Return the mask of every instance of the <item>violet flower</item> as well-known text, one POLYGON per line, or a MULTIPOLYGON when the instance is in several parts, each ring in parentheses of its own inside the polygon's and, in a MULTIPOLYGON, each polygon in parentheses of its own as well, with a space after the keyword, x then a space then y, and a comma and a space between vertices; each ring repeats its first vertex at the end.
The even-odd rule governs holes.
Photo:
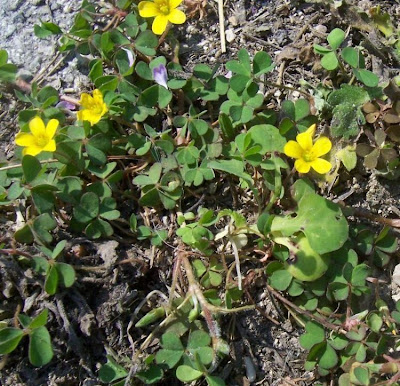
POLYGON ((72 103, 68 101, 61 101, 55 106, 58 108, 59 108, 67 110, 74 111, 76 108, 76 106, 72 103))
POLYGON ((154 68, 153 69, 153 78, 156 83, 168 89, 167 80, 168 80, 167 75, 167 71, 165 65, 161 63, 160 65, 154 68))

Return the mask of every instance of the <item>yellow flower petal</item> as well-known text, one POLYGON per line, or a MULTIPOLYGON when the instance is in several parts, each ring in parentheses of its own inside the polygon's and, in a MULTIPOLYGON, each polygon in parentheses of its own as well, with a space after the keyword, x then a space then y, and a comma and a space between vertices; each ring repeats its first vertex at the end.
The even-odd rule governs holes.
POLYGON ((42 149, 42 151, 54 152, 56 149, 56 144, 55 139, 54 141, 53 139, 49 141, 42 149))
POLYGON ((89 121, 91 125, 93 125, 99 122, 101 118, 102 115, 93 113, 93 111, 88 109, 84 109, 77 112, 77 114, 78 120, 83 121, 89 121))
POLYGON ((290 157, 295 158, 301 158, 303 153, 303 150, 300 145, 296 142, 292 140, 289 141, 289 142, 285 144, 284 149, 284 154, 290 157))
POLYGON ((35 138, 31 133, 27 133, 21 132, 17 134, 15 138, 15 143, 19 146, 23 146, 23 147, 35 145, 36 143, 35 138))
POLYGON ((30 155, 35 156, 39 154, 39 153, 43 151, 43 150, 40 146, 34 145, 24 148, 23 153, 21 154, 26 155, 30 155))
POLYGON ((150 1, 143 1, 139 3, 138 7, 140 16, 145 18, 150 17, 154 17, 160 14, 160 11, 158 6, 154 3, 150 1))
POLYGON ((98 103, 103 103, 103 96, 102 92, 98 89, 94 89, 92 94, 93 96, 94 101, 98 103))
POLYGON ((305 151, 311 150, 311 149, 313 145, 311 133, 306 131, 306 132, 301 133, 296 136, 296 140, 303 150, 307 150, 305 151))
POLYGON ((182 0, 170 0, 168 1, 169 5, 169 9, 171 10, 178 7, 182 2, 182 0))
POLYGON ((305 131, 311 135, 311 137, 313 137, 315 133, 316 129, 316 124, 314 124, 312 125, 305 131))
POLYGON ((34 137, 42 136, 45 135, 45 126, 43 120, 38 116, 34 117, 29 123, 29 128, 34 137))
POLYGON ((90 95, 86 93, 82 93, 81 96, 80 101, 80 105, 85 108, 89 108, 93 105, 94 101, 91 95, 90 95))
POLYGON ((177 9, 173 9, 170 12, 169 16, 168 14, 168 19, 171 23, 176 24, 183 24, 186 20, 186 15, 181 11, 177 9))
POLYGON ((326 137, 320 137, 314 144, 312 149, 312 153, 315 158, 319 157, 326 154, 331 150, 332 144, 330 140, 326 137))
POLYGON ((161 35, 166 29, 168 22, 168 16, 164 15, 157 15, 154 20, 152 26, 152 30, 154 34, 161 35))
POLYGON ((295 166, 296 170, 300 173, 308 173, 310 169, 310 164, 312 163, 307 162, 302 159, 297 159, 295 162, 295 166))
POLYGON ((59 121, 55 119, 51 119, 47 124, 46 129, 46 134, 49 139, 52 139, 54 136, 58 127, 59 123, 59 121))
POLYGON ((311 167, 317 172, 321 174, 325 174, 329 172, 332 166, 331 163, 326 160, 321 158, 318 158, 311 162, 311 167))

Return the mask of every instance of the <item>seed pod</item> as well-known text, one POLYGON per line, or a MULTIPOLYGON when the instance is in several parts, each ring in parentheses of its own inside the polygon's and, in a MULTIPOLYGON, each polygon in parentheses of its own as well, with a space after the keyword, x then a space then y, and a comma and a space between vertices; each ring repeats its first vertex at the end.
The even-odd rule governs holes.
POLYGON ((149 312, 138 321, 135 325, 135 327, 143 327, 155 322, 157 320, 165 316, 165 311, 164 307, 159 307, 154 309, 149 312))

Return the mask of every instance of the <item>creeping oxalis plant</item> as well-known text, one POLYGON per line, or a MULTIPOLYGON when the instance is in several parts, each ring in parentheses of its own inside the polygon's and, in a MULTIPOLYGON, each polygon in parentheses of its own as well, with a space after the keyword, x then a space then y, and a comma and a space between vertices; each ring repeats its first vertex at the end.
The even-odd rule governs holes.
MULTIPOLYGON (((104 339, 97 355, 98 367, 91 370, 100 382, 114 385, 195 382, 216 386, 232 384, 236 370, 222 371, 234 351, 235 319, 247 312, 267 313, 252 299, 255 277, 299 328, 305 370, 314 372, 313 384, 339 381, 340 385, 398 384, 400 367, 396 354, 399 346, 400 303, 392 304, 381 295, 383 276, 388 275, 397 252, 397 238, 392 229, 400 227, 399 219, 389 219, 343 205, 339 196, 341 177, 356 170, 393 179, 398 178, 398 152, 400 113, 400 90, 395 80, 383 85, 367 65, 368 51, 345 45, 346 33, 337 27, 314 49, 329 81, 314 87, 304 82, 300 97, 293 97, 294 88, 275 83, 273 60, 267 51, 251 52, 241 48, 233 58, 213 67, 199 62, 189 72, 179 58, 179 43, 173 33, 187 20, 181 0, 91 2, 84 0, 71 28, 65 32, 54 23, 44 22, 34 28, 39 38, 57 35, 60 52, 89 58, 87 71, 92 87, 73 97, 33 82, 28 92, 14 91, 24 108, 19 112, 14 159, 0 165, 0 206, 16 220, 11 232, 0 240, 0 259, 23 273, 30 282, 20 291, 32 291, 20 307, 0 322, 1 366, 25 353, 33 366, 52 366, 65 358, 60 346, 53 350, 51 332, 64 328, 86 368, 86 353, 65 310, 64 298, 78 305, 81 332, 91 337, 94 317, 86 308, 89 298, 79 292, 88 283, 97 283, 93 273, 113 278, 113 283, 135 286, 135 292, 127 302, 120 300, 111 324, 118 319, 118 338, 111 338, 109 323, 105 326, 100 315, 96 329, 104 339), (119 250, 100 254, 104 265, 84 265, 95 257, 90 249, 100 240, 120 243, 119 250), (271 97, 278 88, 286 97, 278 103, 271 97), (123 277, 123 266, 134 264, 139 267, 123 277), (41 309, 32 309, 32 301, 40 295, 41 309)), ((0 53, 0 85, 14 83, 16 70, 3 49, 0 53)), ((205 17, 206 1, 190 1, 188 11, 205 17)), ((249 357, 245 362, 249 382, 257 380, 249 357)), ((373 21, 383 29, 378 10, 374 10, 373 21)), ((266 315, 277 325, 284 323, 266 315)))

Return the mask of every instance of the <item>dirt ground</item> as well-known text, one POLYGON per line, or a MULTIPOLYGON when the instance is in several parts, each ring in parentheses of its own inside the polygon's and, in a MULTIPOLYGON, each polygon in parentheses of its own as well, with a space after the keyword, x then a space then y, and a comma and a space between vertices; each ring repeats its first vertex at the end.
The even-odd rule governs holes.
MULTIPOLYGON (((111 348, 120 358, 130 358, 134 349, 129 342, 128 333, 135 343, 143 338, 139 331, 129 328, 132 314, 137 305, 150 291, 157 290, 167 293, 171 273, 173 250, 167 246, 155 250, 134 240, 120 239, 96 242, 82 238, 77 239, 67 234, 60 234, 59 238, 69 238, 67 262, 75 267, 78 277, 73 289, 50 296, 45 293, 34 278, 34 273, 21 267, 14 259, 0 256, 0 319, 12 318, 19 306, 24 313, 45 307, 49 309, 49 330, 52 337, 55 355, 51 363, 41 368, 34 368, 28 363, 26 343, 8 356, 0 373, 0 384, 5 386, 70 385, 100 385, 97 375, 100 364, 106 361, 105 347, 111 348)), ((277 64, 272 76, 276 83, 297 88, 303 78, 315 86, 323 80, 323 72, 313 51, 313 44, 324 44, 328 33, 334 28, 350 29, 347 41, 353 46, 372 44, 379 48, 379 36, 351 11, 353 5, 366 12, 373 6, 379 4, 382 10, 389 13, 395 22, 400 18, 400 1, 348 1, 348 9, 336 9, 330 1, 252 0, 227 0, 224 5, 227 52, 221 54, 217 8, 216 3, 209 1, 203 18, 194 17, 174 31, 181 44, 180 55, 182 63, 188 71, 197 63, 223 63, 234 57, 240 48, 245 47, 252 53, 261 50, 266 50, 277 64)), ((231 357, 221 363, 220 370, 228 385, 249 385, 243 358, 249 356, 256 372, 255 385, 313 385, 316 381, 315 375, 303 369, 305 353, 298 343, 298 337, 302 332, 292 320, 285 309, 272 301, 263 281, 256 281, 249 290, 258 307, 281 324, 275 325, 257 310, 230 317, 224 316, 220 322, 223 331, 229 324, 235 326, 231 342, 231 357)), ((343 177, 339 185, 326 194, 333 199, 347 193, 346 203, 388 217, 400 217, 399 184, 367 173, 360 165, 354 178, 343 177)), ((0 101, 1 115, 1 158, 11 159, 13 154, 13 138, 18 129, 16 116, 21 104, 15 101, 12 90, 7 90, 0 101)), ((369 50, 372 61, 369 65, 383 82, 400 73, 400 68, 389 55, 377 56, 369 50)), ((52 65, 43 75, 43 84, 55 85, 60 77, 64 80, 68 72, 80 70, 81 63, 71 66, 72 57, 68 56, 51 74, 52 65)), ((270 92, 270 107, 278 109, 282 100, 296 98, 298 94, 275 89, 270 92)), ((2 210, 0 214, 0 227, 8 234, 14 221, 13 213, 2 210)), ((57 85, 61 91, 72 87, 77 96, 80 92, 78 83, 62 82, 57 85)), ((87 79, 82 77, 80 85, 88 85, 87 79)), ((164 385, 174 385, 173 380, 166 380, 164 385)), ((211 201, 206 203, 210 209, 216 204, 211 201)), ((388 297, 391 290, 388 284, 388 297)))

